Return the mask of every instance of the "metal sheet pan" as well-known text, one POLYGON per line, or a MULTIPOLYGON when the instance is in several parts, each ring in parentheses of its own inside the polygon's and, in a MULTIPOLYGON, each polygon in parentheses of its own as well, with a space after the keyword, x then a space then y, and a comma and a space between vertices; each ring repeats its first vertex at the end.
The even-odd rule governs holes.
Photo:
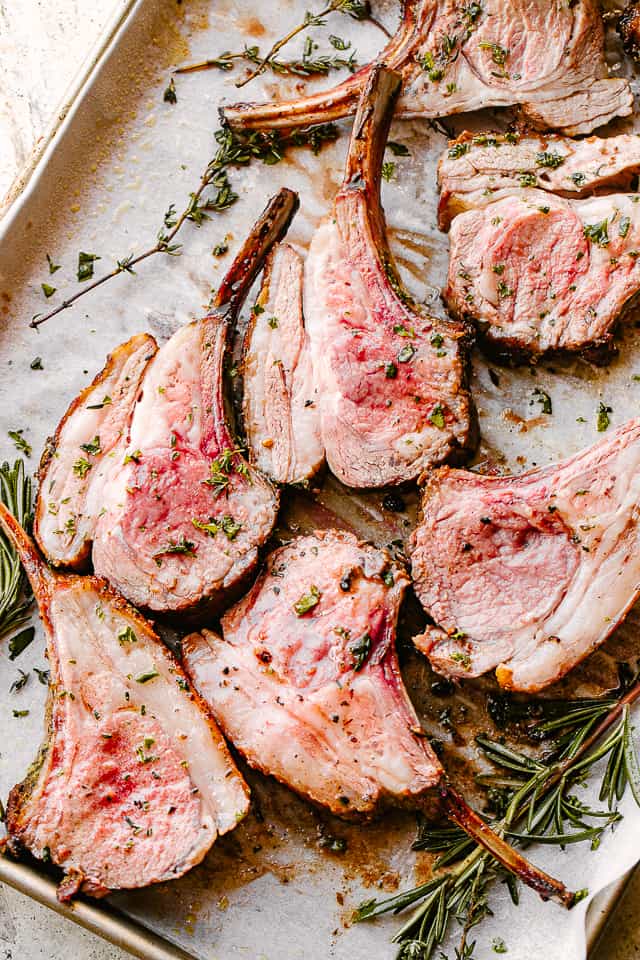
MULTIPOLYGON (((187 196, 211 152, 211 136, 219 98, 237 99, 230 77, 204 73, 179 82, 176 108, 161 102, 170 66, 188 57, 195 59, 251 41, 265 43, 305 10, 297 0, 259 7, 246 0, 192 0, 176 7, 157 0, 128 0, 110 26, 52 129, 0 228, 0 301, 4 316, 0 337, 0 427, 24 426, 37 451, 68 402, 113 346, 131 332, 147 327, 164 334, 199 312, 223 267, 211 257, 211 248, 225 236, 233 250, 268 195, 281 183, 300 189, 304 206, 293 227, 291 239, 303 249, 340 180, 345 137, 315 158, 300 153, 274 168, 253 168, 233 176, 242 200, 226 216, 186 234, 182 258, 168 263, 158 258, 141 268, 139 278, 119 278, 35 335, 26 325, 31 315, 44 309, 38 283, 46 279, 45 251, 66 267, 54 278, 62 295, 73 286, 73 251, 94 250, 106 261, 141 248, 145 236, 152 239, 168 204, 187 196), (43 355, 45 370, 39 381, 27 363, 36 353, 43 355)), ((364 831, 344 828, 351 852, 345 861, 317 851, 318 830, 343 828, 327 822, 279 787, 252 778, 265 821, 252 820, 210 855, 205 865, 180 882, 101 903, 62 908, 54 898, 54 882, 35 866, 0 859, 1 879, 142 958, 256 956, 293 958, 388 956, 389 924, 346 929, 347 908, 372 886, 410 882, 418 863, 407 849, 414 821, 400 814, 364 831)), ((531 374, 504 372, 499 390, 490 382, 487 363, 476 356, 474 389, 479 402, 484 442, 479 457, 496 461, 513 470, 554 459, 593 440, 593 412, 601 396, 614 407, 614 423, 635 412, 628 373, 640 364, 640 344, 631 325, 624 337, 622 359, 602 374, 577 362, 556 373, 541 369, 535 382, 553 396, 554 418, 549 424, 531 410, 531 374), (591 428, 575 427, 577 415, 584 415, 591 428)), ((424 123, 397 124, 392 136, 410 146, 411 157, 402 168, 402 183, 384 185, 384 196, 394 249, 413 292, 433 303, 446 266, 446 242, 435 227, 434 166, 446 137, 424 123)), ((294 501, 282 520, 290 529, 318 523, 321 510, 329 510, 374 540, 385 542, 406 532, 413 511, 391 521, 375 496, 354 498, 345 508, 344 490, 328 481, 311 516, 294 501)), ((8 710, 0 714, 0 731, 13 742, 12 756, 0 771, 2 793, 22 775, 38 741, 44 690, 32 682, 22 693, 32 712, 17 730, 8 710)), ((571 681, 581 692, 607 685, 617 653, 636 638, 634 616, 624 634, 571 681)), ((587 944, 593 945, 623 886, 619 879, 593 900, 586 918, 587 944)), ((338 23, 339 33, 350 36, 364 63, 381 41, 373 29, 338 23)), ((551 958, 547 935, 554 921, 525 895, 530 928, 543 924, 546 957, 551 958)), ((406 668, 414 690, 429 688, 425 664, 411 661, 406 668)), ((453 127, 497 125, 501 118, 490 115, 457 122, 453 127)), ((35 643, 18 663, 24 670, 42 661, 35 643)), ((257 84, 269 96, 283 87, 268 77, 257 84)), ((380 3, 381 15, 393 25, 394 3, 380 3)), ((3 661, 0 681, 8 687, 14 668, 3 661)), ((561 956, 579 956, 579 935, 573 953, 562 944, 561 956)), ((434 722, 427 705, 419 703, 425 722, 434 722)), ((501 900, 495 910, 501 920, 509 917, 501 900)), ((293 81, 285 80, 286 93, 293 93, 293 81)), ((629 866, 640 852, 628 853, 629 866)))

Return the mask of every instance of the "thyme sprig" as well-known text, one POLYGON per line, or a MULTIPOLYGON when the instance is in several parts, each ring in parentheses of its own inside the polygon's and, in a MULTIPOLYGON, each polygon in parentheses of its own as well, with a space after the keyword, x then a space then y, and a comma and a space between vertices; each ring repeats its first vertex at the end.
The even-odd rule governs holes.
MULTIPOLYGON (((356 51, 351 51, 347 57, 338 55, 316 54, 317 46, 309 36, 305 42, 301 56, 290 60, 269 59, 264 66, 277 75, 291 75, 301 77, 326 76, 332 71, 346 68, 353 73, 358 67, 356 51)), ((259 46, 245 46, 243 51, 234 53, 226 51, 214 58, 186 65, 175 70, 175 74, 187 74, 209 69, 231 70, 236 62, 242 61, 257 64, 263 63, 259 46)), ((335 49, 347 51, 351 44, 339 41, 341 45, 335 49)))
MULTIPOLYGON (((0 531, 0 638, 15 633, 29 621, 30 617, 29 611, 33 598, 29 585, 14 547, 4 533, 0 531)), ((0 464, 0 500, 16 518, 23 528, 29 531, 32 521, 32 488, 31 479, 25 472, 24 460, 18 458, 12 466, 7 462, 0 464)))
POLYGON ((361 20, 370 18, 369 4, 360 0, 331 0, 319 13, 306 12, 303 21, 296 25, 272 45, 265 56, 259 59, 254 68, 246 77, 236 82, 236 87, 243 87, 266 70, 276 58, 281 49, 297 36, 311 27, 323 26, 327 16, 334 12, 345 14, 354 19, 361 20))
POLYGON ((36 328, 72 305, 79 299, 120 274, 135 274, 133 267, 152 256, 161 253, 173 256, 180 255, 181 244, 174 241, 187 220, 199 227, 210 218, 210 212, 222 213, 237 201, 239 195, 233 190, 228 171, 233 168, 245 167, 255 160, 270 165, 280 162, 290 148, 306 146, 316 155, 325 143, 336 140, 339 134, 336 125, 328 123, 296 129, 283 133, 276 131, 234 131, 223 126, 214 133, 217 150, 202 174, 197 188, 190 193, 188 202, 179 216, 173 204, 166 211, 155 244, 137 256, 129 255, 118 260, 116 267, 80 289, 46 314, 37 314, 31 319, 30 326, 36 328))
MULTIPOLYGON (((498 818, 491 825, 496 832, 519 844, 543 843, 560 845, 585 841, 596 847, 604 830, 622 817, 616 807, 628 788, 640 807, 640 771, 633 742, 630 707, 640 696, 640 676, 636 674, 612 697, 577 701, 573 704, 551 703, 547 712, 529 731, 532 738, 546 742, 542 757, 535 757, 484 736, 477 737, 478 747, 497 770, 477 779, 487 790, 488 803, 498 810, 498 818), (606 760, 598 798, 606 808, 589 807, 571 792, 592 773, 597 762, 606 760)), ((474 952, 467 942, 468 930, 490 912, 486 898, 487 885, 500 875, 507 883, 515 904, 519 901, 516 880, 485 851, 457 827, 434 829, 423 825, 413 848, 441 854, 433 864, 436 875, 424 884, 382 900, 367 900, 356 909, 353 919, 358 922, 416 907, 392 939, 401 944, 398 960, 429 960, 456 919, 464 926, 459 956, 474 952)), ((576 895, 576 902, 588 894, 586 890, 576 895)))

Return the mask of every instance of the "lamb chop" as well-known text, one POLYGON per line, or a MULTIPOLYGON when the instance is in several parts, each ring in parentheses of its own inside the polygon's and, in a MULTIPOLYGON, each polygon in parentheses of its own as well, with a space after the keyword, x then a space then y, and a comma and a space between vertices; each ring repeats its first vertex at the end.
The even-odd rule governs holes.
MULTIPOLYGON (((245 460, 225 418, 222 380, 227 334, 270 248, 284 234, 297 205, 297 195, 283 189, 274 199, 254 227, 214 299, 212 312, 203 319, 182 328, 157 352, 145 370, 141 392, 128 416, 127 426, 119 446, 112 452, 109 471, 101 477, 101 486, 91 492, 92 502, 102 506, 92 532, 94 569, 133 603, 161 613, 203 608, 215 610, 235 596, 256 565, 259 548, 270 535, 277 516, 278 494, 262 474, 245 460)), ((66 562, 69 549, 63 536, 54 544, 55 536, 47 538, 47 554, 58 563, 66 562)), ((61 478, 54 489, 43 488, 48 510, 63 509, 58 493, 69 490, 61 478)), ((83 412, 76 406, 67 418, 65 429, 75 435, 77 419, 83 412)), ((77 526, 78 503, 72 499, 66 508, 77 526)), ((75 533, 68 520, 62 531, 75 533)), ((44 505, 38 504, 39 518, 45 514, 44 505)))
POLYGON ((39 487, 34 522, 34 536, 47 559, 54 565, 82 569, 88 564, 98 514, 102 508, 105 476, 112 462, 110 457, 125 431, 148 364, 157 351, 157 345, 153 337, 142 333, 121 345, 107 358, 106 365, 89 386, 73 401, 44 451, 39 470, 39 487))
POLYGON ((580 140, 550 135, 529 135, 491 133, 476 135, 466 132, 452 142, 438 165, 438 179, 440 191, 439 225, 442 230, 448 230, 453 218, 466 210, 479 208, 526 187, 534 187, 571 199, 612 191, 629 192, 635 184, 640 167, 640 139, 635 135, 624 134, 607 138, 592 137, 580 140))
POLYGON ((573 897, 560 884, 526 864, 472 812, 445 779, 443 769, 423 734, 400 675, 395 649, 397 614, 408 580, 386 552, 360 542, 350 533, 329 530, 297 539, 269 555, 267 567, 247 596, 222 618, 223 639, 207 630, 183 640, 183 661, 193 683, 210 705, 223 730, 251 765, 277 778, 300 794, 345 819, 368 819, 391 803, 433 812, 433 798, 438 795, 448 815, 542 894, 570 906, 573 897))
POLYGON ((399 87, 399 76, 378 67, 371 74, 354 123, 343 185, 335 200, 332 216, 321 225, 312 240, 305 269, 305 310, 319 395, 321 432, 330 468, 343 483, 358 488, 377 487, 412 480, 428 467, 454 456, 463 456, 476 442, 475 410, 467 387, 468 328, 449 320, 436 318, 415 302, 401 284, 386 239, 384 217, 380 203, 380 172, 393 101, 399 87))
POLYGON ((244 426, 253 462, 264 473, 278 483, 299 483, 308 480, 323 464, 324 454, 308 336, 305 329, 302 305, 303 277, 303 261, 291 246, 281 243, 271 252, 266 263, 260 295, 252 312, 245 339, 243 367, 244 395, 243 411, 244 426))
POLYGON ((575 200, 556 197, 538 189, 526 189, 455 217, 450 232, 450 259, 447 286, 443 294, 450 311, 460 319, 476 321, 486 346, 503 361, 520 362, 556 351, 587 353, 594 362, 606 363, 614 352, 613 333, 622 313, 640 290, 640 214, 635 195, 618 194, 575 200))
MULTIPOLYGON (((628 116, 632 111, 633 97, 627 79, 609 77, 604 55, 604 28, 597 0, 569 3, 564 0, 499 0, 462 4, 455 0, 404 0, 399 30, 376 59, 402 74, 403 92, 397 107, 398 116, 435 118, 486 107, 518 105, 524 118, 537 127, 559 130, 569 135, 586 134, 616 116, 628 116)), ((375 64, 369 64, 337 86, 298 100, 227 106, 223 112, 225 120, 236 129, 287 128, 336 120, 355 112, 360 95, 375 64)))
POLYGON ((199 697, 191 692, 182 670, 146 621, 100 578, 55 573, 42 562, 31 542, 5 507, 0 504, 0 524, 18 551, 38 601, 45 628, 50 675, 46 738, 25 779, 10 792, 6 821, 10 847, 16 854, 24 847, 36 857, 61 867, 65 875, 57 894, 64 902, 80 891, 96 896, 177 878, 200 862, 218 836, 231 830, 247 812, 250 796, 216 725, 199 697))
POLYGON ((435 624, 413 641, 439 673, 458 678, 476 677, 495 668, 499 684, 509 690, 536 692, 563 676, 604 641, 624 618, 640 593, 640 419, 631 420, 599 443, 556 465, 510 477, 492 477, 443 468, 428 475, 422 502, 423 517, 411 541, 411 560, 415 591, 435 624))

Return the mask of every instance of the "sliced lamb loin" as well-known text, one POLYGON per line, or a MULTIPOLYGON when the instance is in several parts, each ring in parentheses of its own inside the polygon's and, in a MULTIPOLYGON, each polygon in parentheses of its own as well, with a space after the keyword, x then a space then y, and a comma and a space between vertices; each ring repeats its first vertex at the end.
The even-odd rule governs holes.
POLYGON ((297 483, 306 481, 318 471, 324 460, 324 448, 321 440, 317 390, 314 382, 309 339, 305 328, 302 305, 303 277, 303 260, 289 244, 281 243, 271 252, 266 263, 261 291, 251 315, 244 346, 243 373, 244 393, 243 412, 244 426, 253 462, 264 473, 278 483, 297 483))
POLYGON ((44 554, 52 565, 83 569, 88 563, 98 515, 103 506, 103 491, 105 475, 112 463, 110 456, 125 432, 149 362, 157 351, 157 345, 152 336, 142 334, 133 337, 110 354, 103 369, 72 403, 46 447, 40 463, 39 486, 34 519, 34 536, 44 554))
POLYGON ((439 794, 447 814, 540 892, 570 906, 573 896, 560 884, 526 864, 473 813, 444 779, 443 769, 422 732, 402 681, 395 651, 395 635, 399 606, 408 582, 406 574, 395 566, 386 552, 360 542, 348 532, 326 531, 299 538, 270 554, 267 567, 248 595, 222 618, 223 639, 206 630, 183 640, 183 657, 188 674, 213 711, 223 730, 251 765, 285 783, 301 795, 347 819, 370 818, 386 806, 399 804, 432 811, 434 795, 439 794))
MULTIPOLYGON (((569 3, 564 0, 491 0, 481 3, 460 4, 459 0, 405 0, 398 31, 376 60, 403 74, 403 92, 396 109, 399 116, 436 118, 486 107, 519 105, 523 116, 534 125, 575 135, 587 133, 616 116, 627 116, 632 112, 633 96, 627 79, 609 78, 604 53, 604 25, 597 0, 569 3)), ((302 126, 330 121, 355 113, 359 96, 375 63, 356 72, 336 87, 298 100, 253 104, 238 104, 225 108, 224 116, 232 127, 246 129, 302 126)))
POLYGON ((321 430, 329 467, 343 483, 356 488, 378 487, 412 480, 428 467, 472 449, 476 441, 475 411, 467 386, 468 335, 466 326, 432 316, 409 296, 401 284, 387 243, 384 216, 380 203, 380 172, 394 97, 399 87, 399 77, 381 67, 372 72, 353 127, 343 186, 337 196, 331 216, 320 227, 312 240, 305 268, 305 311, 319 396, 321 430))
POLYGON ((177 878, 201 861, 218 836, 231 830, 248 811, 249 793, 210 714, 199 697, 191 692, 182 670, 147 622, 99 578, 54 573, 42 562, 27 536, 1 504, 0 523, 17 548, 36 595, 46 631, 50 681, 45 742, 25 779, 10 792, 6 821, 10 846, 16 854, 24 847, 39 859, 50 860, 65 872, 58 896, 65 901, 80 891, 96 896, 177 878))
POLYGON ((440 190, 439 227, 447 231, 453 218, 462 212, 488 205, 506 194, 512 194, 520 188, 535 187, 567 198, 579 198, 608 191, 627 192, 635 184, 640 167, 640 136, 625 134, 605 138, 595 137, 579 140, 550 135, 488 134, 473 134, 466 132, 450 143, 438 166, 438 181, 440 190))
MULTIPOLYGON (((246 463, 226 421, 222 383, 227 334, 271 246, 282 237, 295 210, 298 197, 284 189, 271 202, 237 256, 214 301, 212 312, 205 319, 183 327, 157 352, 144 371, 144 379, 133 409, 125 404, 126 428, 118 446, 110 453, 109 469, 99 476, 90 501, 101 508, 92 533, 94 569, 133 603, 158 612, 176 612, 202 607, 213 611, 231 602, 255 566, 259 548, 271 533, 277 516, 278 494, 257 469, 246 463)), ((43 489, 47 510, 62 510, 60 492, 68 492, 70 481, 61 477, 56 487, 43 489)), ((73 497, 65 507, 66 524, 81 524, 77 516, 86 508, 73 497)), ((79 415, 77 408, 69 422, 73 427, 79 415)), ((66 462, 67 475, 73 472, 69 457, 66 462)), ((56 556, 59 563, 67 562, 66 554, 56 556)), ((55 532, 47 539, 47 547, 55 538, 55 532)))
POLYGON ((486 346, 503 361, 521 362, 552 351, 585 352, 596 362, 607 362, 614 352, 613 333, 622 313, 640 290, 640 208, 635 195, 617 194, 574 200, 554 196, 537 189, 527 189, 456 217, 451 226, 448 282, 443 294, 448 307, 457 318, 476 322, 486 346))
POLYGON ((428 476, 422 500, 423 517, 411 540, 411 561, 415 590, 435 625, 413 641, 437 671, 451 677, 472 678, 495 668, 499 684, 509 690, 534 692, 559 679, 604 641, 627 614, 640 592, 640 419, 630 421, 594 446, 554 466, 538 469, 513 477, 490 477, 460 470, 441 469, 428 476))

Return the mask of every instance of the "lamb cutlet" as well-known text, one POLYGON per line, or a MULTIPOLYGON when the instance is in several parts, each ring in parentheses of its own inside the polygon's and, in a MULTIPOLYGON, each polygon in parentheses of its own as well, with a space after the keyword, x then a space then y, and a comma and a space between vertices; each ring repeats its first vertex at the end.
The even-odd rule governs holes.
POLYGON ((275 247, 267 259, 260 294, 252 311, 245 339, 243 357, 243 420, 252 462, 265 474, 277 483, 290 484, 304 482, 314 475, 324 463, 324 449, 320 433, 317 390, 314 381, 309 339, 304 324, 302 303, 303 287, 303 260, 289 244, 281 243, 275 247))
MULTIPOLYGON (((228 332, 271 246, 282 237, 297 206, 297 195, 283 189, 272 201, 254 227, 221 286, 208 316, 179 330, 150 360, 118 447, 112 452, 110 470, 102 475, 100 488, 92 490, 93 501, 102 505, 94 530, 92 558, 95 570, 133 603, 160 613, 199 609, 216 610, 234 598, 256 565, 259 547, 268 539, 277 518, 278 494, 258 470, 246 462, 226 420, 223 392, 223 368, 228 332)), ((56 494, 69 488, 61 477, 54 489, 43 488, 37 516, 63 507, 56 494)), ((47 537, 47 553, 56 562, 66 562, 67 523, 56 550, 55 536, 47 537)), ((72 436, 83 410, 73 404, 64 428, 72 436)), ((72 500, 64 506, 72 521, 82 504, 72 500)))
POLYGON ((455 217, 450 230, 450 259, 447 285, 442 295, 453 316, 477 324, 483 344, 502 361, 519 363, 552 351, 581 352, 599 364, 607 362, 615 351, 613 340, 615 327, 640 290, 640 209, 637 195, 617 194, 574 200, 554 196, 538 189, 527 189, 455 217))
POLYGON ((270 554, 266 568, 248 595, 222 617, 222 638, 206 630, 183 640, 183 660, 189 676, 212 710, 225 733, 251 765, 277 778, 300 794, 345 819, 368 819, 389 805, 404 805, 433 812, 433 799, 439 797, 446 814, 542 895, 570 906, 574 897, 560 883, 531 867, 470 810, 445 779, 443 769, 425 737, 404 688, 394 647, 399 606, 409 580, 384 551, 360 542, 348 532, 325 531, 295 540, 270 554))
POLYGON ((34 536, 41 550, 52 565, 81 569, 88 565, 98 515, 102 509, 105 477, 112 464, 111 455, 119 444, 125 431, 148 364, 157 351, 157 345, 153 337, 143 334, 133 337, 113 351, 102 370, 93 381, 72 403, 53 436, 47 443, 39 468, 39 487, 34 522, 34 536))
POLYGON ((447 231, 454 217, 467 210, 476 210, 523 188, 532 187, 571 199, 581 198, 606 192, 629 192, 637 183, 637 176, 640 169, 640 136, 625 134, 606 138, 594 137, 576 140, 561 136, 491 132, 479 135, 465 132, 450 144, 438 165, 438 180, 440 195, 438 214, 440 228, 447 231))
POLYGON ((359 97, 377 63, 385 63, 402 74, 403 91, 397 105, 397 116, 435 118, 486 107, 517 105, 524 119, 535 126, 575 135, 588 133, 617 116, 627 116, 632 113, 633 96, 627 79, 609 78, 604 53, 604 26, 597 0, 568 3, 564 0, 488 0, 482 3, 462 3, 457 0, 404 0, 399 28, 375 62, 361 69, 334 88, 298 100, 227 106, 222 112, 227 122, 236 129, 288 128, 332 121, 356 112, 359 97))
POLYGON ((18 551, 38 602, 46 633, 50 678, 46 738, 24 781, 10 791, 6 821, 12 852, 28 849, 36 858, 53 862, 65 872, 57 896, 66 901, 80 891, 98 897, 114 890, 135 888, 181 876, 201 861, 219 835, 230 831, 247 812, 250 796, 220 733, 200 699, 190 691, 184 673, 146 621, 99 578, 55 573, 42 562, 28 537, 1 503, 0 524, 18 551))
POLYGON ((350 143, 343 186, 335 200, 332 216, 321 225, 313 238, 305 268, 305 310, 319 399, 321 433, 330 470, 348 487, 371 488, 413 480, 426 469, 449 458, 462 456, 476 445, 477 434, 475 412, 467 386, 468 340, 466 326, 430 315, 402 286, 389 250, 380 198, 380 172, 394 97, 399 89, 399 77, 378 67, 371 74, 358 111, 350 143))
POLYGON ((559 679, 607 639, 628 612, 640 593, 640 529, 637 524, 640 501, 640 419, 631 420, 601 442, 554 466, 530 471, 514 477, 493 477, 443 468, 427 476, 422 502, 423 516, 411 540, 411 562, 415 591, 434 624, 413 642, 427 655, 434 669, 448 677, 473 678, 494 669, 500 686, 513 691, 536 692, 559 679))

